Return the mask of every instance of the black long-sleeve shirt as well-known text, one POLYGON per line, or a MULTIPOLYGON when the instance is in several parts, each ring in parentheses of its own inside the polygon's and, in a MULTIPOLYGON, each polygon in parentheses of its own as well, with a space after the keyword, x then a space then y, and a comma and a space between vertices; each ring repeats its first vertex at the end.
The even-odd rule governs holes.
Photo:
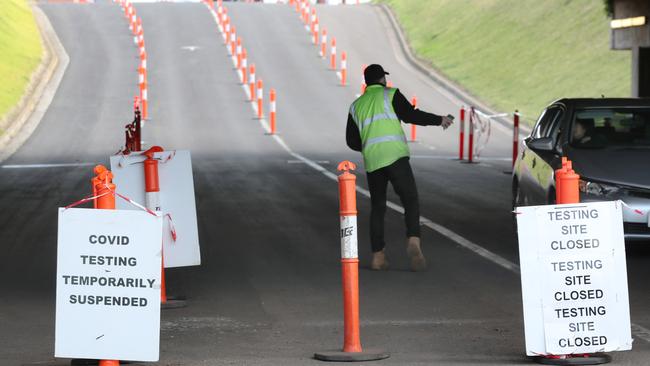
MULTIPOLYGON (((398 118, 403 122, 413 124, 424 126, 433 125, 441 125, 442 121, 442 117, 434 114, 422 111, 412 106, 411 104, 401 92, 397 88, 392 103, 393 108, 398 118)), ((352 150, 361 151, 362 147, 360 132, 352 116, 348 114, 346 133, 346 140, 347 144, 352 150)))

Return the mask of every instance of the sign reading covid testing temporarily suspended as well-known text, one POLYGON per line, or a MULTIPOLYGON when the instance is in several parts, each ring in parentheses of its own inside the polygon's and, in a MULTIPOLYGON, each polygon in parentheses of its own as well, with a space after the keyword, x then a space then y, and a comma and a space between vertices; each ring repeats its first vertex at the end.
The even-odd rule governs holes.
POLYGON ((162 218, 143 211, 60 208, 58 228, 55 357, 147 361, 157 361, 159 357, 161 253, 162 247, 162 218))
POLYGON ((553 354, 558 355, 630 350, 632 346, 621 201, 591 203, 521 207, 516 208, 517 216, 525 328, 526 352, 529 356, 553 354))

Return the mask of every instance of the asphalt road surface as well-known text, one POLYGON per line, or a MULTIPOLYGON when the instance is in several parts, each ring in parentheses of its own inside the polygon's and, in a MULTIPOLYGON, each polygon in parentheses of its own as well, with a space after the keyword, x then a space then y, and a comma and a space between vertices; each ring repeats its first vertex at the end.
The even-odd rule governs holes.
MULTIPOLYGON (((350 87, 340 87, 336 75, 320 57, 293 8, 281 5, 227 4, 230 15, 266 88, 277 89, 279 139, 268 136, 250 107, 208 8, 201 4, 156 3, 135 5, 144 25, 148 54, 150 118, 145 127, 143 140, 171 149, 190 149, 192 153, 203 265, 197 267, 167 271, 168 292, 187 295, 189 307, 162 313, 161 365, 297 365, 320 364, 311 358, 315 351, 340 348, 342 337, 338 203, 336 182, 301 159, 308 159, 333 174, 339 161, 347 159, 360 163, 360 155, 346 148, 344 136, 347 108, 359 91, 361 64, 381 63, 391 72, 390 80, 408 96, 417 95, 422 108, 440 114, 456 114, 460 103, 408 65, 382 9, 374 6, 344 7, 317 7, 322 22, 349 56, 350 87)), ((518 256, 511 219, 509 161, 510 136, 507 130, 495 128, 482 163, 471 165, 455 161, 457 125, 446 131, 436 127, 419 128, 420 142, 411 145, 423 216, 435 223, 423 226, 422 239, 430 269, 422 273, 408 272, 402 215, 391 209, 386 216, 387 250, 392 269, 385 273, 368 271, 369 250, 368 230, 369 198, 359 193, 362 339, 364 346, 389 350, 393 357, 376 364, 397 365, 525 365, 521 295, 516 265, 518 256), (480 246, 494 253, 487 259, 458 244, 460 239, 480 246), (446 236, 430 228, 448 228, 446 236)), ((69 361, 53 359, 57 208, 89 194, 93 163, 104 163, 123 143, 122 127, 131 117, 131 101, 137 87, 137 54, 126 22, 116 4, 99 1, 95 4, 41 3, 72 60, 53 102, 33 136, 0 168, 0 234, 2 246, 0 266, 0 365, 66 365, 69 361), (33 164, 71 164, 64 166, 41 167, 33 164)), ((648 283, 650 253, 643 244, 628 245, 628 265, 632 321, 636 325, 634 351, 614 354, 615 365, 648 365, 650 317, 648 283)), ((367 187, 361 167, 357 173, 359 186, 367 187)))

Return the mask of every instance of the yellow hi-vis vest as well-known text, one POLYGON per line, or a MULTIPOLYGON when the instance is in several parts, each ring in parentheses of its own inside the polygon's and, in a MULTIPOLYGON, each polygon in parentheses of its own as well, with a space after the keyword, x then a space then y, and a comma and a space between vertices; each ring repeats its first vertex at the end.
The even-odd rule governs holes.
POLYGON ((404 157, 408 157, 410 154, 405 135, 400 122, 392 106, 392 102, 396 89, 384 87, 380 85, 371 85, 366 88, 365 93, 353 102, 349 112, 356 124, 360 133, 362 144, 362 153, 366 171, 371 172, 387 166, 404 157))

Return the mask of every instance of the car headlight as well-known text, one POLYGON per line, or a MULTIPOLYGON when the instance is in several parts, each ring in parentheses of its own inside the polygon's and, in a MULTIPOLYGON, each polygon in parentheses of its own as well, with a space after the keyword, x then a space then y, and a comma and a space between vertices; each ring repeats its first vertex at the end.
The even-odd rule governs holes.
POLYGON ((610 195, 616 193, 620 191, 619 187, 599 182, 595 182, 584 179, 580 179, 579 184, 579 188, 581 192, 589 195, 598 196, 605 196, 610 195))

